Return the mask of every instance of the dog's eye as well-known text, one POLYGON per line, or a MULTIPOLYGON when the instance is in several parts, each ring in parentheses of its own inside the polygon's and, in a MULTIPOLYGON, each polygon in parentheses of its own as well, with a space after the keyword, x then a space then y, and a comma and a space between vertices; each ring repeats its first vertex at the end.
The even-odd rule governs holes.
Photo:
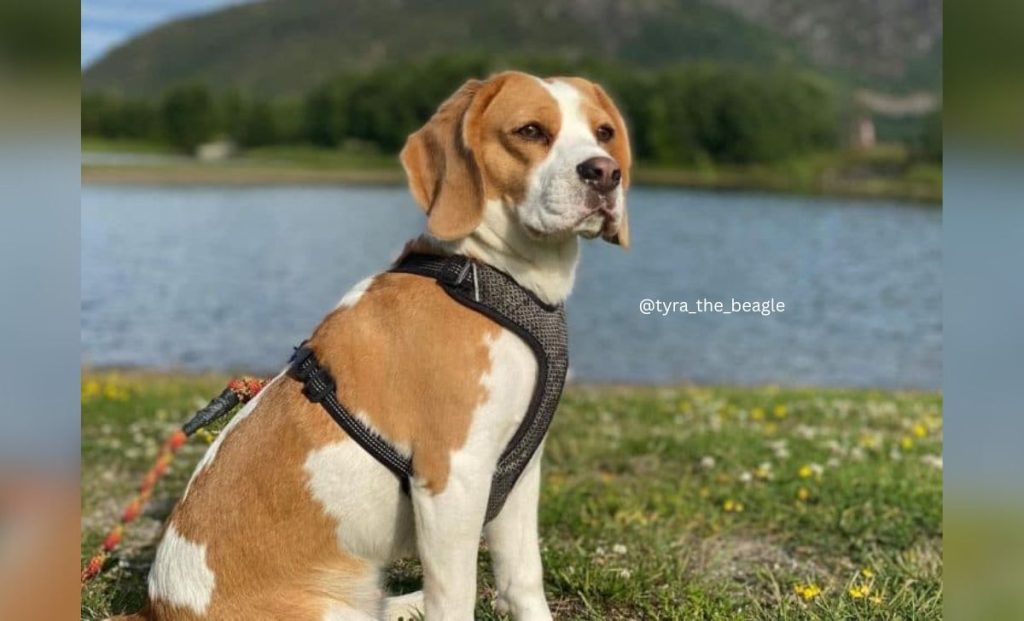
POLYGON ((536 123, 529 123, 515 130, 516 134, 528 140, 538 140, 545 139, 546 135, 542 127, 536 123))
POLYGON ((608 125, 603 125, 598 127, 595 133, 596 137, 599 142, 608 142, 613 138, 615 133, 613 128, 608 125))

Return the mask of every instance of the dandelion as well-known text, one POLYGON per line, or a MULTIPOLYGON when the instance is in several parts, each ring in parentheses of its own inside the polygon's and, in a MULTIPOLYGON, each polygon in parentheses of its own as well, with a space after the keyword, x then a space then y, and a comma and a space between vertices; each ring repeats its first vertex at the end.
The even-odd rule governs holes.
POLYGON ((861 569, 861 575, 866 578, 871 578, 875 576, 875 574, 873 570, 869 567, 865 567, 861 569))
POLYGON ((744 508, 743 504, 739 502, 735 501, 731 499, 724 500, 723 507, 724 511, 732 513, 733 512, 738 513, 743 512, 744 508))
POLYGON ((814 584, 796 584, 794 588, 795 593, 805 601, 810 601, 816 598, 821 594, 822 590, 820 587, 814 584))
POLYGON ((862 599, 869 596, 871 592, 871 586, 867 584, 861 585, 856 585, 849 588, 848 593, 851 598, 856 599, 862 599))
POLYGON ((796 496, 799 501, 805 502, 809 500, 811 495, 809 489, 805 487, 800 487, 797 491, 796 496))
POLYGON ((813 476, 820 478, 824 472, 824 468, 820 464, 810 463, 811 464, 806 464, 800 467, 798 471, 798 476, 801 478, 809 478, 813 476))
POLYGON ((870 597, 869 600, 873 603, 871 604, 879 605, 883 603, 883 598, 879 595, 875 595, 870 597))
POLYGON ((900 442, 900 446, 905 450, 910 450, 914 444, 913 440, 909 437, 904 436, 900 442))
POLYGON ((756 407, 751 410, 751 418, 756 421, 762 421, 765 417, 765 410, 760 407, 756 407))
POLYGON ((927 429, 923 424, 919 423, 913 427, 913 434, 919 438, 924 438, 927 434, 927 429))
POLYGON ((774 417, 778 419, 785 419, 788 413, 786 405, 781 404, 776 404, 773 409, 773 413, 774 417))

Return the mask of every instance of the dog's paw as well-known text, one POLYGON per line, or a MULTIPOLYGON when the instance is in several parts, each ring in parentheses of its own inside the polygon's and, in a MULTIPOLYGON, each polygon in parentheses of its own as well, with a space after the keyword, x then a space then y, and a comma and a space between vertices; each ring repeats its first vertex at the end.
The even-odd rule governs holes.
POLYGON ((503 595, 498 595, 495 599, 494 604, 494 608, 496 612, 503 615, 507 615, 511 613, 511 607, 507 599, 503 595))
POLYGON ((387 621, 419 621, 424 619, 424 598, 422 590, 408 594, 386 598, 384 604, 384 619, 387 621))

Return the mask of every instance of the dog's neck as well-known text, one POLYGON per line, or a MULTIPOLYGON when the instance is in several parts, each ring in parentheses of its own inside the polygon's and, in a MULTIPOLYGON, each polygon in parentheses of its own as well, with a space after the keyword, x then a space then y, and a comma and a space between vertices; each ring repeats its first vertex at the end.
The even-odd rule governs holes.
POLYGON ((488 201, 480 225, 467 237, 456 241, 444 242, 425 235, 419 241, 445 254, 462 254, 486 263, 509 274, 524 287, 536 294, 543 301, 552 305, 564 302, 572 290, 579 253, 578 238, 574 235, 554 240, 539 240, 531 238, 504 205, 498 201, 488 201))

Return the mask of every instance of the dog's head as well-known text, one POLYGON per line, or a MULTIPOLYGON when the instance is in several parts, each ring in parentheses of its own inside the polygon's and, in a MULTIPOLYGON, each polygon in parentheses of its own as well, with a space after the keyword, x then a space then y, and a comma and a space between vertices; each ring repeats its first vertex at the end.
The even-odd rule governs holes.
POLYGON ((443 104, 425 126, 410 136, 401 154, 413 196, 428 215, 428 233, 441 240, 456 240, 471 234, 483 219, 485 209, 505 209, 532 240, 557 240, 579 235, 589 238, 599 237, 628 248, 629 240, 625 201, 631 158, 627 130, 618 109, 600 86, 580 78, 541 79, 518 72, 505 72, 483 81, 470 80, 443 104))

